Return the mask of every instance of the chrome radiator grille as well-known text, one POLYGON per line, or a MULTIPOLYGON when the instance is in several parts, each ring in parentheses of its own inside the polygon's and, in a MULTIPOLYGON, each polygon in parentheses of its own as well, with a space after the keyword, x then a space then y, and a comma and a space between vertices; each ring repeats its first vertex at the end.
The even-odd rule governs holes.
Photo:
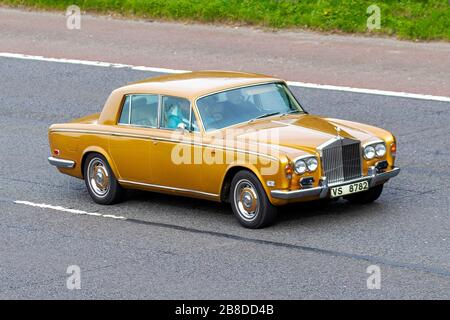
POLYGON ((342 139, 336 141, 323 149, 322 150, 322 161, 324 173, 327 179, 328 183, 332 183, 343 182, 357 178, 362 177, 361 166, 360 141, 358 141, 347 139, 342 139))

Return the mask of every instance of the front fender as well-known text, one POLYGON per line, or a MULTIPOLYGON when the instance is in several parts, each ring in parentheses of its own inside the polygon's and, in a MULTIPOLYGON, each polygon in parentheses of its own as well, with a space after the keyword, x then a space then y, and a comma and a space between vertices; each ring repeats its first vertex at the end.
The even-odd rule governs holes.
POLYGON ((223 189, 226 184, 228 178, 232 179, 230 172, 234 174, 241 170, 247 170, 253 173, 257 177, 261 184, 270 202, 275 205, 279 204, 280 201, 271 197, 271 190, 273 189, 287 187, 288 181, 284 175, 283 166, 283 162, 278 160, 278 168, 277 172, 272 175, 263 175, 260 167, 254 164, 250 163, 240 163, 236 162, 229 164, 221 180, 222 182, 221 195, 224 191, 223 189), (270 180, 274 182, 274 186, 269 187, 266 182, 270 180))

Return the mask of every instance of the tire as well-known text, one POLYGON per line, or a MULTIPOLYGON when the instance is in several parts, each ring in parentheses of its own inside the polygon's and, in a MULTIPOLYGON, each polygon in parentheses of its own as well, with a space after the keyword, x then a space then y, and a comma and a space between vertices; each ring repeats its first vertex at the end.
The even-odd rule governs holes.
POLYGON ((84 163, 84 178, 87 189, 91 197, 96 203, 104 205, 109 205, 120 202, 123 198, 125 191, 119 184, 105 157, 97 153, 93 153, 88 155, 84 163))
POLYGON ((236 217, 242 226, 253 229, 264 228, 274 223, 277 215, 277 208, 271 204, 258 178, 251 172, 243 170, 238 172, 232 179, 230 191, 230 200, 233 212, 236 217))
POLYGON ((344 197, 344 200, 345 199, 352 203, 357 204, 366 204, 371 203, 375 201, 379 198, 382 193, 383 189, 383 184, 381 184, 369 189, 369 190, 344 197))

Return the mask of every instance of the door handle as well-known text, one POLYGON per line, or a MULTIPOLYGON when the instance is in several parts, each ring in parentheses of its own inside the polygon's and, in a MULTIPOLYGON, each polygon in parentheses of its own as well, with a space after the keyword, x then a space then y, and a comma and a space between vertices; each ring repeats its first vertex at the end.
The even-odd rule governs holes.
POLYGON ((154 140, 152 140, 153 145, 157 145, 159 142, 160 141, 154 140))

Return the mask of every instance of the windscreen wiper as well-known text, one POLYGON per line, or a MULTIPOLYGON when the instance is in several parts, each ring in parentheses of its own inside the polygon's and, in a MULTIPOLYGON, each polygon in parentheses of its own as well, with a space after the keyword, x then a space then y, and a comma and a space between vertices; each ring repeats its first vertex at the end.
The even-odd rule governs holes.
POLYGON ((292 110, 288 112, 282 114, 281 116, 283 116, 295 113, 305 113, 304 111, 298 110, 292 110))
POLYGON ((263 118, 279 114, 281 112, 274 112, 270 113, 266 113, 250 120, 250 122, 254 120, 263 118))

